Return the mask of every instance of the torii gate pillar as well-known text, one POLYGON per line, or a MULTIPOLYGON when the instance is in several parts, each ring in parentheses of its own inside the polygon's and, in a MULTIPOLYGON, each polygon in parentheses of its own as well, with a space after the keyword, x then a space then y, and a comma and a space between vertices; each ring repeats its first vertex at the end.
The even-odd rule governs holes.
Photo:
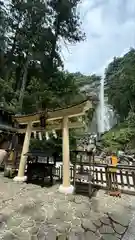
POLYGON ((68 194, 72 194, 74 192, 74 188, 71 184, 70 186, 70 158, 69 141, 69 132, 68 121, 68 117, 64 117, 63 120, 62 128, 63 134, 63 139, 62 137, 63 141, 62 147, 63 155, 63 182, 61 186, 60 184, 59 191, 62 193, 68 194))
POLYGON ((21 182, 23 182, 27 180, 27 177, 25 175, 25 171, 27 156, 23 155, 26 154, 28 152, 29 148, 30 141, 32 129, 32 124, 30 121, 27 126, 27 127, 24 140, 23 147, 21 155, 20 164, 19 163, 18 177, 17 175, 14 179, 14 181, 21 182))

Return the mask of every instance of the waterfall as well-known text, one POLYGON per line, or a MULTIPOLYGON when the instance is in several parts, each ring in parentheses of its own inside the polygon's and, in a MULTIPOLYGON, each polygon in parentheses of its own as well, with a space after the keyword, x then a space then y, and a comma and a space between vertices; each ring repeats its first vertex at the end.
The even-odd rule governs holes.
POLYGON ((105 121, 104 123, 105 117, 105 106, 104 91, 104 77, 103 79, 102 77, 100 86, 99 99, 99 104, 97 108, 97 119, 98 133, 100 133, 100 134, 105 132, 105 121))
POLYGON ((96 115, 97 119, 97 132, 100 134, 104 133, 105 131, 109 131, 117 122, 117 120, 114 112, 110 105, 107 102, 107 98, 105 98, 104 89, 104 78, 102 78, 101 81, 100 85, 99 98, 99 103, 97 107, 96 115))
POLYGON ((102 78, 100 83, 99 94, 99 104, 98 104, 95 112, 91 123, 90 124, 88 128, 89 130, 88 129, 89 134, 98 134, 100 135, 105 132, 110 130, 113 126, 117 124, 117 118, 115 113, 112 108, 108 103, 108 100, 106 96, 105 97, 104 84, 104 78, 102 78))

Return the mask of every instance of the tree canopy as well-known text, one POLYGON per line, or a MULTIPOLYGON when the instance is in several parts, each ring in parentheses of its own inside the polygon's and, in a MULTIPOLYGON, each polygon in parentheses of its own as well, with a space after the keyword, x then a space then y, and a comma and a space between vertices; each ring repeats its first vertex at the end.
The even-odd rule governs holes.
POLYGON ((114 150, 119 149, 135 149, 135 49, 131 49, 122 57, 114 58, 113 60, 108 66, 105 72, 106 93, 107 93, 108 98, 108 102, 112 105, 114 109, 118 114, 120 121, 121 122, 102 137, 104 138, 102 138, 104 146, 114 150))
MULTIPOLYGON (((29 113, 41 110, 47 108, 53 109, 59 107, 64 107, 68 105, 73 104, 85 99, 88 96, 98 94, 101 77, 96 75, 86 76, 80 73, 71 73, 64 71, 64 64, 61 55, 62 44, 75 43, 85 40, 85 35, 81 30, 81 22, 78 10, 78 5, 82 0, 21 0, 11 0, 6 2, 2 0, 0 2, 0 103, 2 107, 15 113, 29 113)), ((115 145, 116 141, 121 145, 129 143, 129 139, 134 138, 133 132, 135 128, 134 122, 135 110, 135 49, 129 49, 131 50, 122 57, 115 57, 105 70, 105 76, 106 92, 108 102, 113 108, 119 116, 122 125, 116 126, 115 130, 110 131, 104 138, 105 145, 108 146, 110 138, 110 145, 115 145)))
POLYGON ((11 0, 9 4, 4 4, 4 1, 0 1, 0 29, 2 29, 0 36, 0 86, 1 84, 0 93, 0 102, 7 108, 9 108, 16 112, 28 112, 43 108, 47 106, 49 107, 53 107, 66 104, 70 104, 73 99, 77 94, 77 87, 74 76, 72 74, 63 72, 63 62, 61 56, 61 41, 72 43, 75 43, 84 40, 85 36, 80 29, 81 29, 81 23, 77 9, 77 6, 80 0, 52 0, 44 1, 34 0, 25 1, 11 0))
POLYGON ((132 49, 122 57, 114 58, 114 59, 108 66, 105 72, 106 92, 107 90, 108 101, 113 107, 119 115, 120 116, 120 120, 123 121, 128 115, 131 110, 135 112, 135 49, 132 49))
MULTIPOLYGON (((29 113, 48 108, 54 109, 58 107, 64 107, 68 105, 73 104, 85 99, 94 89, 98 89, 100 77, 95 75, 89 76, 82 75, 81 73, 70 73, 64 71, 64 64, 61 55, 62 44, 70 44, 79 42, 85 40, 85 35, 81 30, 81 22, 77 6, 82 0, 21 0, 23 1, 15 0, 6 1, 2 0, 0 2, 0 103, 3 108, 14 112, 15 113, 29 113)), ((45 144, 49 144, 50 147, 58 144, 57 149, 59 148, 59 143, 61 146, 60 134, 58 142, 51 138, 48 143, 42 142, 43 145, 37 141, 32 141, 32 146, 45 147, 45 144)), ((75 132, 71 131, 71 142, 74 142, 75 132)))

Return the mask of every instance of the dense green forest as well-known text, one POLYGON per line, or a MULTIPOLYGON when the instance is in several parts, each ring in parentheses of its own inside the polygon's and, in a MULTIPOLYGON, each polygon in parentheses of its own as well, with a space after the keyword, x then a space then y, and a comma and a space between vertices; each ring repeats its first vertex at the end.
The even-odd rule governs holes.
POLYGON ((135 149, 135 49, 132 49, 122 57, 114 58, 113 60, 108 66, 105 71, 105 75, 106 91, 108 97, 108 101, 113 107, 114 111, 118 114, 119 118, 119 121, 117 126, 116 126, 111 130, 103 136, 103 141, 105 146, 110 148, 111 149, 135 149))
POLYGON ((0 66, 0 101, 4 107, 4 108, 12 110, 14 112, 28 113, 46 108, 53 108, 60 107, 74 103, 84 99, 93 87, 93 82, 99 85, 100 81, 100 77, 94 75, 86 77, 79 73, 72 74, 63 70, 63 62, 61 56, 61 52, 62 44, 76 43, 85 40, 85 35, 81 30, 81 23, 77 9, 80 0, 68 0, 64 1, 58 0, 51 0, 45 1, 33 0, 25 1, 12 0, 10 4, 4 6, 4 1, 0 1, 0 66))
MULTIPOLYGON (((61 55, 61 50, 63 45, 68 44, 77 43, 85 40, 85 34, 81 30, 81 22, 77 7, 81 0, 50 0, 46 1, 42 0, 33 0, 25 1, 11 0, 10 2, 0 1, 0 103, 2 108, 18 113, 29 113, 48 108, 52 109, 76 103, 84 99, 88 96, 94 93, 98 94, 101 77, 94 75, 86 76, 80 73, 70 73, 64 71, 64 64, 61 55)), ((135 49, 132 49, 122 57, 115 57, 105 70, 105 89, 109 104, 111 105, 119 117, 119 124, 109 132, 103 136, 103 142, 105 147, 114 148, 121 148, 128 145, 135 137, 135 57, 135 49)))
MULTIPOLYGON (((29 113, 42 110, 40 109, 53 109, 76 103, 83 100, 92 93, 96 87, 98 92, 100 81, 100 76, 93 75, 89 76, 85 76, 80 73, 70 73, 64 71, 64 65, 61 54, 62 45, 77 43, 85 40, 85 34, 81 30, 81 23, 77 7, 81 0, 50 0, 46 1, 42 0, 24 0, 20 1, 16 0, 12 0, 7 4, 3 3, 6 1, 0 1, 0 101, 1 107, 14 113, 29 113)), ((48 144, 54 144, 61 145, 54 140, 48 142, 48 144)), ((38 145, 43 148, 42 144, 37 142, 33 142, 34 147, 38 145)), ((72 136, 70 141, 74 140, 72 136)), ((71 132, 71 135, 76 135, 71 132)))

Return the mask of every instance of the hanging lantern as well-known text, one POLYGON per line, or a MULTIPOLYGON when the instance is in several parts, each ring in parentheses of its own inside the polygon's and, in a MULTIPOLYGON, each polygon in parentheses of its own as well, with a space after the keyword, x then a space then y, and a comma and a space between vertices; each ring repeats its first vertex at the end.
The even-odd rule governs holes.
POLYGON ((40 126, 43 128, 47 127, 46 126, 46 119, 44 115, 41 115, 40 118, 40 126))
POLYGON ((47 109, 46 111, 41 113, 40 118, 40 124, 41 128, 46 128, 47 112, 47 109))

